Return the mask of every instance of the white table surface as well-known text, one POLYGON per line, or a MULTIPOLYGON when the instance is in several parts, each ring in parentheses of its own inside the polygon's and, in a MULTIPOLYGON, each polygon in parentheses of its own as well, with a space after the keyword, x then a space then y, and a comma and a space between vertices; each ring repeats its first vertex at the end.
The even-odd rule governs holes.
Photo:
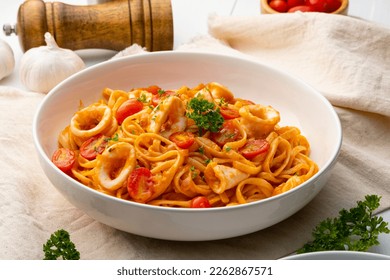
MULTIPOLYGON (((182 44, 187 42, 196 35, 207 34, 207 19, 210 14, 214 13, 220 15, 255 15, 260 13, 260 0, 171 0, 174 20, 174 49, 182 44)), ((348 15, 371 21, 386 27, 390 29, 390 0, 350 0, 348 11, 348 15)), ((20 82, 19 75, 19 63, 22 53, 17 36, 13 35, 7 36, 1 31, 0 38, 4 40, 10 45, 13 50, 16 64, 13 73, 0 81, 0 86, 13 86, 21 89, 25 89, 20 82)), ((15 25, 19 6, 25 1, 21 0, 0 0, 0 22, 1 26, 8 23, 15 25)), ((80 55, 88 66, 107 60, 116 53, 112 51, 102 50, 94 50, 93 52, 89 51, 79 51, 80 55)), ((382 245, 373 247, 369 250, 372 252, 390 255, 390 234, 385 235, 380 235, 379 240, 382 245)), ((74 5, 88 5, 95 4, 100 0, 64 0, 58 2, 74 5)), ((390 210, 381 214, 386 221, 390 223, 390 210)))

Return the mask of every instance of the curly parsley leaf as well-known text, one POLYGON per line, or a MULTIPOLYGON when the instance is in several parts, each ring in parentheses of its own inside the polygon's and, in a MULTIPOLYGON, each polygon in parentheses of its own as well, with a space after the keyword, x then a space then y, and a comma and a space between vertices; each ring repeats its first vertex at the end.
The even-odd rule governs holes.
POLYGON ((200 135, 202 135, 204 130, 208 130, 212 132, 217 132, 221 127, 224 121, 219 109, 215 104, 205 99, 200 96, 193 98, 188 102, 187 107, 188 108, 187 117, 193 120, 199 129, 200 135))
POLYGON ((305 244, 302 248, 297 251, 298 254, 318 251, 335 250, 358 251, 366 251, 371 247, 379 244, 378 237, 379 233, 390 233, 387 222, 383 221, 382 217, 373 215, 373 211, 379 207, 380 197, 376 195, 366 195, 364 201, 358 201, 356 207, 352 208, 348 211, 343 209, 339 212, 339 216, 335 218, 327 218, 314 228, 312 235, 314 240, 305 244))
POLYGON ((43 251, 45 255, 44 260, 55 260, 59 259, 66 260, 80 260, 80 255, 79 251, 75 248, 75 244, 70 240, 70 236, 68 232, 64 229, 60 229, 53 233, 47 241, 43 246, 43 251))

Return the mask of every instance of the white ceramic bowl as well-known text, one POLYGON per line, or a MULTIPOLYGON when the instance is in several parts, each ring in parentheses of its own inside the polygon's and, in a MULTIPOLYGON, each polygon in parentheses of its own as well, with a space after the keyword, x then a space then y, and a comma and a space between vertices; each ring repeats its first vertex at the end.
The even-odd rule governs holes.
POLYGON ((283 258, 285 260, 390 260, 390 256, 376 253, 369 252, 351 251, 321 251, 317 252, 314 252, 301 254, 297 254, 293 255, 283 258))
POLYGON ((330 103, 319 93, 303 82, 279 71, 251 61, 225 56, 200 53, 174 52, 157 52, 132 56, 106 62, 91 67, 65 80, 48 93, 36 114, 33 127, 34 140, 43 170, 54 186, 74 205, 96 220, 115 228, 135 234, 160 239, 189 241, 212 240, 234 237, 254 232, 271 226, 287 218, 299 210, 315 197, 324 186, 340 150, 342 135, 339 119, 330 103), (317 163, 320 169, 318 173, 305 183, 286 193, 260 201, 244 205, 224 208, 190 209, 165 208, 140 204, 111 197, 93 190, 67 176, 53 165, 50 159, 53 152, 57 147, 57 137, 62 128, 66 126, 82 100, 85 105, 99 100, 103 87, 128 90, 132 88, 156 84, 164 88, 178 88, 184 85, 191 87, 212 81, 216 81, 228 87, 238 97, 246 98, 276 108, 281 114, 281 123, 298 126, 311 143, 312 151, 311 156, 317 163))

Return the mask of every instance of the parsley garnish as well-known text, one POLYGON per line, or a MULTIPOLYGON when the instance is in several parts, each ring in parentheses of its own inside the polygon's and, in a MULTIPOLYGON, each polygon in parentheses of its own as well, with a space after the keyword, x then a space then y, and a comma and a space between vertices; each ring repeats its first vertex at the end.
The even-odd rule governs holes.
POLYGON ((75 247, 74 243, 70 240, 70 236, 68 232, 63 229, 61 229, 51 234, 49 241, 47 239, 47 243, 43 245, 43 250, 45 255, 44 260, 55 260, 59 259, 66 260, 80 260, 80 253, 75 247))
POLYGON ((333 218, 328 218, 315 227, 312 233, 314 240, 304 245, 297 253, 304 253, 318 251, 333 250, 366 251, 372 246, 379 244, 378 237, 379 233, 390 233, 387 222, 383 221, 382 217, 373 215, 373 211, 379 207, 380 196, 374 195, 366 195, 364 201, 358 201, 356 207, 349 210, 342 209, 339 213, 339 217, 333 218))
POLYGON ((228 103, 226 102, 225 98, 222 97, 219 102, 219 106, 224 107, 225 105, 226 107, 228 103))
POLYGON ((109 138, 109 137, 104 139, 106 142, 111 141, 118 141, 119 140, 119 136, 117 132, 114 136, 114 137, 109 138))
POLYGON ((201 95, 190 100, 187 106, 188 108, 187 117, 194 120, 195 124, 199 127, 199 134, 202 135, 204 130, 208 130, 212 132, 218 132, 224 122, 224 120, 219 111, 219 108, 216 108, 215 104, 206 100, 201 95))
POLYGON ((138 98, 136 99, 139 101, 143 103, 147 103, 148 101, 147 102, 147 98, 146 94, 140 94, 142 95, 138 98))

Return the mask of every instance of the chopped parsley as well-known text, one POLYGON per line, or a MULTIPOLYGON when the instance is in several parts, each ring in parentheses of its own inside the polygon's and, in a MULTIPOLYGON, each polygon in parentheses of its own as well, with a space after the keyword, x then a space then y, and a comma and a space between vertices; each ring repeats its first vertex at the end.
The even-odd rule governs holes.
POLYGON ((138 99, 137 97, 137 100, 143 103, 147 103, 148 102, 146 94, 143 93, 138 99))
POLYGON ((223 118, 218 107, 213 103, 205 99, 200 95, 200 96, 193 98, 188 102, 187 107, 188 108, 187 117, 193 120, 199 129, 199 133, 201 136, 206 129, 212 132, 218 132, 224 122, 223 118))
POLYGON ((117 132, 114 136, 115 137, 108 138, 103 139, 108 142, 109 141, 119 141, 119 136, 117 132))

